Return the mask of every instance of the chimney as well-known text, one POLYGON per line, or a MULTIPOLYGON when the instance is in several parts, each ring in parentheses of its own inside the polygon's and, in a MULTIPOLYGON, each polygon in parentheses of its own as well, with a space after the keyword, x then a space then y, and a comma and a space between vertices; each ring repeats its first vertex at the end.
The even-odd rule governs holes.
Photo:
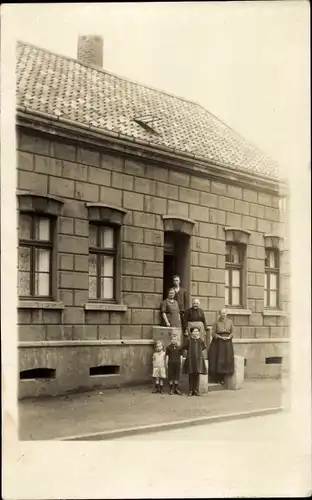
POLYGON ((78 44, 77 57, 78 61, 87 65, 91 65, 101 67, 103 67, 103 39, 101 36, 93 35, 89 35, 85 36, 78 36, 78 44))

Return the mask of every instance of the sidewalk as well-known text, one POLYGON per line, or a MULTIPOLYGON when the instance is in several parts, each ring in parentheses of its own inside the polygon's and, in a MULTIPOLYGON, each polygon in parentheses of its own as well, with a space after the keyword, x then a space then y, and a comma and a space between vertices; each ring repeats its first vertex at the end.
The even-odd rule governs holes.
POLYGON ((212 391, 200 397, 174 396, 167 394, 151 394, 150 387, 126 388, 118 391, 114 389, 41 399, 27 399, 19 402, 19 424, 21 440, 49 440, 98 433, 103 433, 144 426, 155 426, 168 425, 174 422, 176 426, 191 424, 187 421, 215 417, 234 418, 228 414, 238 414, 260 410, 273 409, 282 406, 282 388, 280 380, 253 380, 245 381, 244 388, 238 391, 232 391, 223 389, 212 391))

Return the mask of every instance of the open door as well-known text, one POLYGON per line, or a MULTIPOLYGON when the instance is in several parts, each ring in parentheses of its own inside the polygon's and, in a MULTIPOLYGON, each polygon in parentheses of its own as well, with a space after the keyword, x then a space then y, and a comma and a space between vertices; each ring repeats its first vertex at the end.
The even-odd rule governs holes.
POLYGON ((176 273, 180 278, 182 287, 189 290, 189 277, 190 255, 189 256, 190 248, 190 236, 182 233, 167 231, 166 230, 164 238, 164 261, 163 284, 163 295, 166 299, 169 290, 173 285, 173 277, 176 273))

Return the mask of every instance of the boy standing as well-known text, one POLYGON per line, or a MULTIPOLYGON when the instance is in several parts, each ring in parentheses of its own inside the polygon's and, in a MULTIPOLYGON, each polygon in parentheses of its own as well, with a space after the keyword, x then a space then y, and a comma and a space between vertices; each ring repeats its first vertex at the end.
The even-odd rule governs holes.
POLYGON ((182 359, 182 351, 179 345, 178 340, 178 336, 173 333, 171 337, 171 341, 170 345, 166 349, 166 364, 168 373, 169 389, 169 394, 172 395, 173 393, 178 395, 182 395, 182 394, 178 387, 180 376, 181 365, 182 359))

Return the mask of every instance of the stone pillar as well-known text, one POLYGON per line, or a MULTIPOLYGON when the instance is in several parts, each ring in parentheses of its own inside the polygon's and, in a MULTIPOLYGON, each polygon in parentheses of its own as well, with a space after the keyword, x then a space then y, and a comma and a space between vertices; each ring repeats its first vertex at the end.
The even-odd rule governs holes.
POLYGON ((199 393, 202 394, 208 393, 208 360, 205 360, 206 370, 207 368, 207 372, 206 376, 205 374, 200 375, 199 382, 199 393))
POLYGON ((229 377, 225 377, 225 388, 231 390, 238 390, 242 388, 243 387, 244 377, 244 357, 235 355, 234 360, 234 373, 233 375, 229 377))

